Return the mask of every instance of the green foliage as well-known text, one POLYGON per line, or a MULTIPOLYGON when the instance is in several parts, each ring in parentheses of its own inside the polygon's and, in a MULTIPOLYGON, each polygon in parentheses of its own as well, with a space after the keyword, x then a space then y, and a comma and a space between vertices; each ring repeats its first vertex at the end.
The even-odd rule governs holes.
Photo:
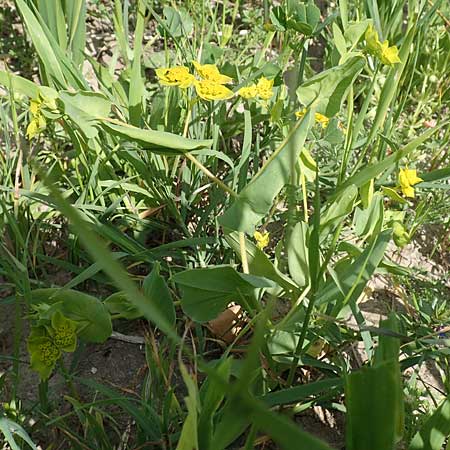
POLYGON ((0 305, 15 305, 13 350, 0 360, 12 363, 0 377, 0 397, 12 400, 0 408, 0 430, 11 449, 35 445, 28 435, 47 429, 64 441, 55 444, 76 449, 145 448, 217 450, 239 446, 250 450, 271 439, 275 448, 317 450, 331 447, 301 429, 301 413, 315 405, 345 415, 347 449, 441 449, 448 438, 448 330, 450 326, 445 281, 422 286, 424 271, 399 265, 396 252, 419 249, 417 238, 434 226, 427 258, 445 260, 448 250, 449 134, 446 113, 450 106, 448 18, 450 11, 444 1, 341 1, 319 8, 313 0, 277 2, 191 2, 16 0, 16 9, 35 69, 32 73, 20 69, 20 60, 0 69, 0 229, 0 305), (112 328, 143 331, 146 367, 142 393, 113 389, 92 379, 79 378, 80 362, 90 346, 121 335, 112 328), (370 298, 389 318, 371 327, 366 307, 374 276, 388 277, 394 299, 385 303, 375 295, 370 298), (26 338, 31 368, 40 374, 38 398, 31 404, 19 401, 25 368, 19 348, 26 338), (437 365, 444 377, 441 398, 419 384, 424 363, 437 365), (412 196, 406 197, 398 176, 409 168, 417 175, 412 196), (53 373, 59 373, 67 395, 55 402, 53 373), (356 370, 353 349, 362 342, 366 354, 356 370), (131 425, 124 433, 122 417, 110 405, 118 407, 131 425), (63 416, 55 406, 64 401, 69 409, 63 416), (24 320, 30 323, 30 335, 25 337, 24 320), (215 330, 223 320, 225 332, 215 330), (93 401, 83 396, 87 387, 93 401))

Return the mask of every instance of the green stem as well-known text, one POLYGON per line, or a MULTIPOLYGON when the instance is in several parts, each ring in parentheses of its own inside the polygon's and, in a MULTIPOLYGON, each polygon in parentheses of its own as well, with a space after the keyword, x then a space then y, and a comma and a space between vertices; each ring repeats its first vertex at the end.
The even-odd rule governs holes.
POLYGON ((237 198, 238 194, 235 192, 229 187, 221 180, 218 178, 198 160, 195 156, 188 152, 186 152, 185 155, 187 159, 188 159, 196 165, 203 173, 220 187, 231 195, 232 197, 237 198))
POLYGON ((292 385, 297 367, 300 360, 301 352, 303 348, 304 343, 312 312, 316 298, 317 297, 314 292, 308 304, 299 340, 297 344, 288 376, 287 383, 287 387, 290 387, 292 385))

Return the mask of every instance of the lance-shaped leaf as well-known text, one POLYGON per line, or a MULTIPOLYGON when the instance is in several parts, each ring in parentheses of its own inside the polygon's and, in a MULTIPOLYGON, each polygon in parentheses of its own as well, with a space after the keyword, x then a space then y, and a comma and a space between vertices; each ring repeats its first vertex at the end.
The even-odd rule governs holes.
POLYGON ((213 140, 199 140, 189 139, 172 133, 139 128, 110 119, 101 119, 100 122, 105 130, 111 134, 128 141, 135 142, 144 149, 163 154, 179 154, 198 149, 207 148, 211 147, 213 140))
POLYGON ((200 322, 205 322, 216 318, 227 306, 232 301, 239 303, 244 307, 248 307, 247 298, 252 295, 255 289, 260 288, 273 287, 275 284, 264 278, 238 273, 235 269, 230 266, 216 266, 216 267, 187 270, 174 275, 173 279, 181 289, 182 293, 181 304, 184 312, 195 321, 200 322))
POLYGON ((63 91, 59 93, 59 98, 63 104, 65 113, 80 129, 88 138, 94 138, 98 133, 97 127, 99 126, 97 121, 98 117, 104 117, 108 116, 111 108, 111 103, 103 94, 84 91, 74 92, 63 91))
POLYGON ((380 264, 382 260, 388 243, 391 237, 392 230, 388 229, 378 235, 358 257, 352 264, 341 264, 336 267, 334 279, 330 278, 317 293, 317 304, 327 303, 331 301, 337 301, 334 311, 336 315, 344 305, 343 302, 347 303, 359 297, 369 279, 380 264))
POLYGON ((344 64, 334 67, 315 76, 304 83, 297 89, 297 95, 301 103, 308 106, 315 102, 316 111, 330 118, 335 115, 340 110, 343 99, 344 99, 348 89, 353 83, 357 76, 363 69, 366 62, 364 57, 360 56, 355 56, 348 59, 344 64))
POLYGON ((314 112, 310 110, 294 128, 271 156, 267 162, 259 171, 246 187, 241 191, 235 201, 219 220, 222 225, 230 230, 243 231, 252 233, 257 223, 267 214, 271 207, 275 198, 288 181, 303 146, 312 122, 314 112))
MULTIPOLYGON (((398 338, 382 335, 375 356, 373 365, 354 372, 347 377, 345 389, 347 413, 346 436, 348 450, 393 450, 403 431, 403 395, 400 368, 398 360, 400 344, 398 338)), ((397 332, 395 316, 391 316, 389 319, 380 323, 381 327, 397 332)))
POLYGON ((423 424, 419 430, 415 435, 409 447, 409 450, 442 450, 445 439, 450 435, 450 397, 447 397, 427 420, 423 424))

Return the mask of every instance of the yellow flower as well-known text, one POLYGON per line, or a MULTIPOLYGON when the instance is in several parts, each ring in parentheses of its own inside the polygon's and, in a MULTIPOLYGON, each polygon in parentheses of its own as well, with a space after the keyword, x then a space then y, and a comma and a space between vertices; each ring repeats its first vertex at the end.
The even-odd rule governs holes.
POLYGON ((393 46, 389 47, 389 45, 388 41, 384 41, 381 45, 379 56, 379 57, 382 63, 386 65, 392 65, 396 63, 400 63, 401 61, 398 55, 398 50, 396 46, 393 46))
POLYGON ((221 84, 205 80, 195 81, 195 88, 198 96, 205 100, 223 100, 231 98, 234 94, 231 90, 221 84))
MULTIPOLYGON (((315 113, 315 121, 319 123, 322 127, 322 128, 326 128, 328 126, 329 122, 330 119, 324 115, 320 113, 315 113)), ((307 110, 306 109, 302 109, 304 110, 298 111, 294 114, 299 118, 301 118, 306 114, 307 110)))
POLYGON ((399 176, 399 181, 401 189, 403 193, 406 197, 414 198, 415 192, 413 187, 414 185, 423 181, 420 177, 417 176, 417 171, 414 169, 410 169, 406 168, 404 169, 400 169, 399 176))
POLYGON ((212 64, 208 64, 202 65, 196 61, 192 61, 193 64, 200 77, 205 80, 219 84, 226 84, 232 82, 233 80, 232 78, 227 76, 220 73, 216 65, 212 64))
POLYGON ((321 124, 322 128, 326 128, 328 126, 329 122, 330 119, 324 115, 323 115, 319 113, 315 113, 315 121, 321 124))
POLYGON ((27 127, 26 134, 29 140, 33 139, 35 136, 45 130, 46 126, 46 121, 43 115, 39 114, 31 120, 27 127))
POLYGON ((43 103, 42 99, 40 98, 30 100, 29 111, 31 115, 31 120, 27 127, 26 134, 29 140, 33 139, 35 136, 45 130, 46 126, 46 120, 41 111, 43 103))
POLYGON ((257 86, 254 84, 251 85, 240 89, 239 88, 238 94, 242 97, 246 99, 248 99, 255 98, 258 94, 257 86))
POLYGON ((372 54, 380 59, 381 62, 386 65, 392 65, 396 63, 400 63, 401 61, 398 54, 398 50, 396 46, 389 47, 389 43, 387 40, 382 43, 380 42, 378 34, 373 25, 369 25, 366 31, 365 36, 367 50, 372 54))
POLYGON ((37 116, 40 112, 41 107, 42 103, 39 99, 32 99, 30 100, 29 111, 33 117, 37 116))
POLYGON ((259 249, 263 250, 269 244, 270 236, 269 232, 266 232, 262 233, 258 231, 254 231, 254 239, 256 240, 256 244, 259 249))
POLYGON ((156 74, 158 77, 161 84, 169 86, 178 86, 182 88, 188 88, 194 83, 195 79, 193 75, 189 73, 188 67, 183 66, 177 66, 170 68, 162 68, 156 69, 156 74))
POLYGON ((270 80, 265 78, 266 77, 261 77, 258 81, 257 86, 256 84, 257 94, 261 99, 268 100, 272 97, 273 93, 273 87, 274 79, 270 80))

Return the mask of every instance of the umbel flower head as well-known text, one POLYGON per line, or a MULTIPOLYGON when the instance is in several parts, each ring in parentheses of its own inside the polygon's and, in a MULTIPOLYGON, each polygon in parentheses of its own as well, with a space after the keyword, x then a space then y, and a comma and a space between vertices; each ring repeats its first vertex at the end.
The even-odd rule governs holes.
POLYGON ((234 93, 223 85, 231 82, 233 79, 225 75, 221 74, 216 65, 210 64, 202 65, 194 60, 193 64, 201 79, 197 80, 194 75, 190 73, 188 68, 184 66, 177 66, 170 68, 160 68, 155 70, 161 84, 168 86, 177 86, 181 88, 187 88, 193 85, 195 87, 197 94, 201 99, 208 100, 224 100, 232 97, 234 93))
POLYGON ((400 63, 401 61, 398 54, 398 50, 396 46, 389 46, 389 42, 387 40, 382 43, 379 39, 378 33, 375 29, 371 23, 365 32, 366 47, 367 51, 378 58, 383 64, 388 65, 392 65, 396 63, 400 63))
POLYGON ((38 372, 41 379, 45 380, 49 377, 55 366, 56 362, 61 356, 61 351, 54 343, 48 335, 44 327, 32 327, 30 335, 27 341, 27 346, 30 357, 31 364, 30 365, 31 369, 38 372))
POLYGON ((168 86, 178 86, 182 88, 187 88, 191 86, 195 81, 195 77, 190 73, 188 68, 184 66, 177 66, 170 68, 162 68, 156 69, 156 74, 158 77, 161 84, 168 86))
POLYGON ((202 99, 207 100, 225 100, 231 98, 234 94, 233 92, 222 84, 207 80, 196 80, 194 85, 198 96, 202 99))
POLYGON ((261 77, 258 81, 257 85, 256 86, 258 94, 259 97, 265 100, 269 100, 272 97, 273 93, 273 88, 274 80, 272 79, 270 80, 264 77, 261 77))
POLYGON ((417 170, 415 169, 401 168, 399 172, 399 183, 403 194, 407 197, 414 198, 415 196, 415 191, 413 187, 414 185, 423 181, 424 180, 417 176, 417 170))
POLYGON ((257 247, 261 250, 262 250, 266 247, 267 247, 270 241, 270 233, 266 231, 267 232, 262 233, 258 231, 254 231, 254 238, 256 242, 257 247))
POLYGON ((216 65, 212 64, 206 64, 202 65, 196 61, 191 61, 200 77, 204 80, 219 84, 227 84, 232 82, 233 80, 231 77, 221 74, 216 65))
POLYGON ((261 77, 256 84, 254 83, 248 86, 239 89, 238 94, 242 97, 246 99, 256 98, 260 98, 264 100, 269 100, 273 95, 273 87, 274 79, 270 80, 264 77, 261 77))
POLYGON ((54 343, 57 347, 63 351, 68 352, 72 352, 76 349, 77 338, 76 334, 77 326, 76 322, 65 317, 60 311, 56 311, 53 315, 51 319, 51 326, 48 331, 54 343))
POLYGON ((31 368, 39 373, 42 380, 48 379, 63 351, 66 352, 72 352, 76 349, 77 339, 76 331, 77 329, 77 323, 65 317, 60 311, 56 311, 52 316, 50 325, 46 326, 42 326, 32 327, 30 335, 27 341, 27 346, 31 362, 31 368))
POLYGON ((56 98, 39 93, 38 97, 30 100, 29 109, 29 114, 31 119, 27 127, 26 134, 29 140, 33 139, 36 135, 42 132, 46 129, 47 124, 46 119, 42 112, 43 108, 45 108, 51 111, 55 111, 57 109, 56 98))

